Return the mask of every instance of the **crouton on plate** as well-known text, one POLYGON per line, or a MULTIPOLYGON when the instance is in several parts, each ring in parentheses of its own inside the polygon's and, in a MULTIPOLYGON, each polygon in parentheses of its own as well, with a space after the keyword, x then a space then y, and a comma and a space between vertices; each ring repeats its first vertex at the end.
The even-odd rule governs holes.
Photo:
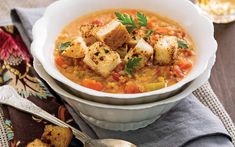
POLYGON ((121 60, 119 55, 116 51, 112 51, 109 47, 102 42, 96 42, 91 46, 89 47, 88 52, 85 57, 83 61, 92 69, 96 72, 105 77, 107 77, 116 66, 121 63, 121 60))
POLYGON ((126 55, 124 59, 127 63, 128 61, 128 60, 136 57, 141 58, 140 63, 137 68, 141 68, 144 67, 151 58, 153 54, 153 50, 152 46, 149 45, 145 40, 141 38, 137 43, 135 47, 129 50, 129 51, 126 55))
POLYGON ((105 43, 107 45, 112 49, 115 50, 119 47, 120 47, 126 42, 129 40, 130 40, 130 36, 126 28, 121 22, 114 20, 112 21, 106 25, 100 28, 98 32, 97 30, 96 36, 100 41, 105 43))
POLYGON ((168 65, 174 63, 174 59, 176 58, 178 50, 178 42, 177 37, 173 36, 165 36, 161 38, 160 38, 157 42, 154 47, 155 53, 154 59, 154 63, 160 65, 168 65))

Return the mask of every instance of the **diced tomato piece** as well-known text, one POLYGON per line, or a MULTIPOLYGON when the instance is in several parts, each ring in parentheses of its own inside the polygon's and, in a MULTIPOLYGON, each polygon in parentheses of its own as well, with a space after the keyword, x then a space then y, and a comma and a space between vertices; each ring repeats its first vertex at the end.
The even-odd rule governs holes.
POLYGON ((81 58, 77 58, 79 59, 76 59, 76 64, 82 67, 87 64, 84 64, 81 58))
POLYGON ((131 94, 132 93, 140 93, 139 87, 135 84, 133 83, 127 83, 124 89, 124 92, 127 93, 131 94))
POLYGON ((114 69, 115 72, 119 72, 123 70, 124 70, 125 64, 121 63, 114 69))
POLYGON ((184 76, 184 75, 179 66, 177 65, 176 64, 173 68, 173 70, 172 70, 174 75, 175 75, 180 78, 183 78, 184 76))
POLYGON ((123 10, 122 13, 124 13, 134 16, 136 16, 137 11, 134 9, 130 9, 132 10, 123 10))
POLYGON ((186 57, 194 56, 195 54, 195 52, 191 50, 187 49, 184 49, 183 52, 186 57))
POLYGON ((78 64, 80 62, 82 61, 81 58, 78 58, 76 59, 78 64))
POLYGON ((151 21, 152 22, 148 22, 148 26, 151 28, 152 28, 156 25, 153 24, 155 23, 151 21))
POLYGON ((117 81, 121 80, 120 79, 120 74, 115 72, 113 72, 112 75, 113 79, 117 81))
POLYGON ((161 70, 158 66, 155 71, 156 71, 156 75, 160 75, 161 74, 161 70))
POLYGON ((178 64, 179 68, 183 70, 186 70, 191 68, 192 66, 192 62, 187 60, 181 60, 178 64))
POLYGON ((55 61, 58 66, 62 66, 64 63, 63 57, 61 56, 57 56, 55 59, 55 61))
POLYGON ((186 34, 185 32, 182 32, 182 36, 183 38, 187 35, 186 34))
POLYGON ((103 25, 103 22, 98 19, 94 19, 96 20, 92 21, 92 24, 97 25, 103 25))
POLYGON ((99 91, 102 91, 104 88, 103 84, 95 80, 89 79, 84 79, 81 83, 81 85, 86 87, 92 89, 99 91))

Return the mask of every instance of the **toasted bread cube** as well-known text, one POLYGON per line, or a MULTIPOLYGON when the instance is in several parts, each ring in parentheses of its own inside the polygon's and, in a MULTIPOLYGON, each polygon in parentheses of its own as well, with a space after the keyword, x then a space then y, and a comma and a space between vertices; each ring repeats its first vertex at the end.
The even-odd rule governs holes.
POLYGON ((84 38, 84 42, 85 41, 87 46, 89 46, 96 42, 97 41, 96 36, 96 32, 97 32, 99 27, 96 25, 91 24, 87 24, 85 25, 81 25, 80 30, 81 33, 83 38, 84 38))
POLYGON ((137 68, 141 68, 144 67, 151 58, 153 54, 153 50, 152 46, 149 45, 145 40, 141 38, 138 42, 134 48, 130 49, 130 50, 126 55, 124 60, 127 62, 128 62, 128 60, 136 57, 141 58, 140 63, 137 68))
POLYGON ((42 141, 51 145, 51 146, 60 147, 68 147, 72 139, 73 135, 71 129, 69 128, 62 127, 50 125, 46 125, 44 129, 44 132, 41 138, 42 141))
POLYGON ((32 142, 28 143, 26 147, 50 147, 50 145, 45 143, 38 139, 34 139, 32 142))
POLYGON ((168 65, 174 63, 174 59, 176 58, 178 50, 178 42, 177 37, 173 36, 165 36, 161 38, 160 38, 157 42, 154 47, 155 54, 154 59, 154 63, 160 65, 168 65))
POLYGON ((91 46, 89 47, 88 52, 85 57, 83 61, 92 69, 96 72, 105 77, 107 77, 116 66, 120 63, 121 63, 121 60, 119 55, 116 51, 112 51, 109 47, 102 42, 96 42, 91 46))
POLYGON ((130 36, 126 28, 121 22, 114 20, 112 21, 106 25, 99 29, 99 31, 97 31, 96 36, 100 41, 105 43, 107 45, 112 49, 115 50, 119 47, 120 47, 126 42, 129 40, 130 40, 130 36))
POLYGON ((65 56, 73 58, 83 58, 85 55, 88 49, 88 48, 85 43, 82 37, 79 37, 77 38, 71 42, 71 45, 65 49, 62 53, 63 56, 65 56))

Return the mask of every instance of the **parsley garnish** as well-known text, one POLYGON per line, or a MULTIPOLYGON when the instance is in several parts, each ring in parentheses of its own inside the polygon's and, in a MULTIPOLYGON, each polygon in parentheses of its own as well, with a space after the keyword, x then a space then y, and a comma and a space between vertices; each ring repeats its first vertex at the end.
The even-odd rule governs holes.
POLYGON ((126 26, 128 32, 131 33, 134 29, 142 26, 146 26, 147 28, 147 18, 143 13, 137 12, 136 17, 137 15, 138 22, 138 26, 136 23, 134 19, 131 15, 127 14, 122 14, 118 12, 115 12, 115 14, 117 18, 122 24, 126 26))
POLYGON ((127 14, 122 14, 118 12, 115 12, 115 14, 118 20, 124 25, 125 25, 129 33, 133 31, 133 29, 137 28, 136 24, 132 16, 131 16, 127 14))
POLYGON ((178 46, 179 48, 183 48, 188 49, 189 48, 188 44, 181 40, 178 40, 178 46))
POLYGON ((153 32, 154 34, 154 30, 147 30, 144 38, 147 38, 145 39, 149 38, 152 34, 153 32))
POLYGON ((137 14, 138 24, 140 26, 147 26, 147 17, 143 14, 139 12, 137 12, 136 16, 137 14))
POLYGON ((142 58, 134 57, 136 58, 129 59, 127 64, 125 65, 125 69, 124 70, 127 74, 131 75, 133 72, 134 69, 136 69, 134 68, 138 66, 142 58))
POLYGON ((71 46, 71 42, 69 41, 67 42, 66 42, 59 44, 59 49, 62 51, 66 49, 67 47, 71 46))

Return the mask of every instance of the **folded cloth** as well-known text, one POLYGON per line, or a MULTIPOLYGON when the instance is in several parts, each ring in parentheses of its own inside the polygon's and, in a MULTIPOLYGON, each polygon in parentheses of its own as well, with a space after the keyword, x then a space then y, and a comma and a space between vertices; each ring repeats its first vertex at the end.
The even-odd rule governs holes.
MULTIPOLYGON (((138 130, 125 132, 105 130, 106 129, 99 128, 82 119, 79 115, 79 113, 73 111, 71 107, 67 106, 70 113, 78 124, 81 129, 88 134, 93 137, 100 138, 118 138, 127 140, 136 144, 139 146, 148 147, 170 147, 181 146, 194 147, 198 146, 207 147, 224 147, 232 147, 231 139, 218 117, 213 114, 210 110, 198 101, 196 97, 192 95, 192 94, 183 100, 170 111, 164 115, 159 119, 152 124, 144 128, 138 130)), ((31 29, 36 20, 43 14, 43 9, 28 9, 19 8, 12 10, 11 15, 13 22, 18 28, 22 34, 24 40, 29 42, 32 41, 31 29)))
MULTIPOLYGON (((51 91, 50 92, 50 87, 43 83, 41 79, 37 75, 32 65, 33 59, 23 41, 19 33, 16 28, 12 25, 0 26, 0 86, 5 85, 9 85, 15 88, 15 89, 22 97, 26 98, 34 103, 51 114, 66 122, 75 127, 78 127, 60 99, 57 99, 57 95, 51 91)), ((23 112, 11 107, 3 105, 4 106, 0 106, 0 147, 11 146, 25 147, 27 143, 31 142, 34 138, 40 138, 43 132, 44 126, 50 123, 42 119, 23 112)), ((71 146, 78 146, 79 142, 74 138, 70 145, 71 146)), ((1 91, 0 96, 1 98, 1 91)))

